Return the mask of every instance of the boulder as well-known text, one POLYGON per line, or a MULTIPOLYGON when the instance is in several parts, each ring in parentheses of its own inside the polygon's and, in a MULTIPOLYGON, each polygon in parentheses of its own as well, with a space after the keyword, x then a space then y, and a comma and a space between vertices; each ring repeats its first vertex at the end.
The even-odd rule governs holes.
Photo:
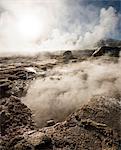
POLYGON ((69 60, 74 58, 72 52, 68 50, 69 51, 65 51, 63 54, 63 58, 65 62, 66 60, 68 63, 69 60))
POLYGON ((43 133, 41 132, 37 132, 39 131, 36 132, 32 134, 28 135, 28 137, 25 137, 25 140, 37 149, 41 149, 47 147, 51 144, 51 139, 43 133))
POLYGON ((15 150, 42 150, 46 149, 47 150, 52 149, 52 146, 51 139, 43 133, 38 131, 36 131, 30 134, 28 134, 29 132, 24 135, 23 134, 23 139, 20 139, 19 141, 16 140, 19 138, 17 137, 13 138, 12 142, 10 143, 10 147, 15 150), (15 142, 13 141, 17 141, 18 142, 15 142))
POLYGON ((119 57, 120 51, 121 51, 120 48, 116 47, 102 46, 102 47, 95 51, 95 52, 91 55, 95 57, 100 56, 107 54, 109 54, 109 56, 119 57))
POLYGON ((50 120, 49 120, 45 123, 47 123, 47 127, 55 125, 55 121, 52 119, 50 120))

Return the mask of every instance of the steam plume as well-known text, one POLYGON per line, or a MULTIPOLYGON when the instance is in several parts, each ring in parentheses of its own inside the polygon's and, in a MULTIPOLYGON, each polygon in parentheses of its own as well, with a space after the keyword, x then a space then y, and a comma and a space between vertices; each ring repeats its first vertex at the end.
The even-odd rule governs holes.
POLYGON ((51 1, 45 0, 46 1, 38 0, 36 2, 33 0, 22 1, 24 0, 11 0, 13 1, 5 0, 1 0, 0 3, 0 54, 21 54, 35 53, 43 51, 49 51, 71 49, 75 49, 92 48, 97 41, 104 38, 112 38, 118 37, 121 19, 120 14, 116 12, 115 8, 111 6, 107 8, 103 8, 95 7, 93 4, 85 5, 83 0, 61 0, 63 1, 58 0, 54 1, 54 0, 51 1), (21 15, 27 15, 25 14, 36 15, 40 21, 44 24, 43 32, 37 35, 35 39, 30 41, 27 39, 25 39, 20 35, 16 25, 21 15))
POLYGON ((72 112, 77 108, 82 105, 87 103, 89 99, 95 95, 106 95, 110 96, 115 97, 119 96, 121 92, 121 72, 120 70, 121 62, 120 60, 118 64, 111 63, 109 64, 105 63, 101 58, 100 60, 96 60, 92 62, 88 61, 83 62, 75 64, 69 64, 66 66, 58 67, 49 72, 47 77, 43 79, 38 79, 32 83, 27 95, 24 99, 23 101, 33 112, 35 121, 36 121, 39 127, 45 125, 45 121, 50 120, 48 119, 53 119, 57 121, 63 120, 72 112))

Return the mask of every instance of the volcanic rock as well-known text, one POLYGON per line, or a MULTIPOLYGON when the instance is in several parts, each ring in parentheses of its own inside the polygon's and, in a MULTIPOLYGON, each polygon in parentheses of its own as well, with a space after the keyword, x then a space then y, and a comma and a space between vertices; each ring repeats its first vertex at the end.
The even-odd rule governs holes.
POLYGON ((63 56, 64 62, 68 62, 69 60, 74 58, 72 52, 68 50, 69 51, 65 51, 63 54, 63 56))
POLYGON ((47 127, 52 126, 56 123, 55 122, 52 118, 52 120, 47 121, 47 127))
POLYGON ((10 96, 9 90, 12 88, 10 88, 11 82, 8 80, 2 79, 4 80, 0 80, 0 98, 6 97, 10 96))
POLYGON ((107 54, 109 54, 109 56, 119 57, 119 54, 121 50, 119 49, 121 48, 115 47, 104 46, 100 48, 93 53, 92 56, 97 57, 97 56, 101 56, 107 54))

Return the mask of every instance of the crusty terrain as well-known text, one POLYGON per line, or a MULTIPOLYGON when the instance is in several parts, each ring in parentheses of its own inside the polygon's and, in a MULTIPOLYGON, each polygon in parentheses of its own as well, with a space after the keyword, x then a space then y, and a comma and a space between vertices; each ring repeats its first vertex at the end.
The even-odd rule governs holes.
POLYGON ((64 149, 88 149, 93 150, 99 149, 97 150, 102 150, 107 149, 105 150, 113 149, 117 150, 121 148, 120 145, 121 121, 119 118, 121 111, 121 107, 119 104, 119 99, 113 99, 109 97, 104 96, 102 97, 98 96, 94 98, 88 103, 89 104, 84 106, 74 113, 69 116, 66 120, 65 122, 59 124, 49 128, 43 129, 41 130, 51 137, 56 148, 55 149, 59 148, 64 149), (108 106, 107 103, 111 103, 108 106), (116 101, 116 103, 113 102, 116 101))
MULTIPOLYGON (((121 125, 120 114, 121 112, 120 99, 116 99, 105 96, 96 96, 86 105, 80 108, 76 112, 71 114, 64 122, 56 124, 53 126, 44 128, 37 130, 33 124, 31 117, 30 110, 23 105, 19 105, 18 110, 12 114, 5 111, 6 118, 8 114, 11 120, 12 121, 6 119, 6 123, 3 127, 7 130, 2 129, 3 136, 2 145, 2 149, 21 149, 19 150, 28 149, 37 149, 35 150, 44 149, 62 149, 66 150, 71 149, 82 149, 87 150, 85 149, 96 150, 96 149, 103 150, 107 150, 111 149, 116 150, 120 150, 121 146, 120 144, 121 140, 120 134, 121 132, 121 125), (22 112, 20 111, 23 106, 22 112), (106 104, 110 103, 110 105, 106 104), (12 117, 13 114, 13 119, 12 117)), ((17 100, 13 98, 15 104, 21 101, 17 100)), ((2 114, 3 116, 3 111, 2 114)))
MULTIPOLYGON (((69 62, 70 60, 65 61, 66 58, 64 58, 61 56, 51 56, 52 63, 44 62, 43 63, 39 57, 31 58, 19 58, 19 62, 17 58, 7 58, 7 60, 1 57, 0 82, 0 99, 1 107, 0 105, 1 115, 1 144, 0 149, 3 150, 66 150, 120 150, 121 148, 121 111, 121 96, 119 92, 116 96, 98 95, 94 97, 86 104, 82 106, 79 106, 78 110, 76 110, 69 115, 63 122, 60 122, 52 126, 39 129, 36 127, 36 123, 33 121, 32 114, 31 110, 27 106, 21 102, 21 97, 25 96, 31 82, 37 78, 43 78, 47 75, 43 73, 43 72, 56 66, 69 62), (30 71, 32 66, 36 70, 30 71)), ((76 59, 75 57, 71 59, 71 63, 76 63, 76 61, 82 61, 82 59, 76 59)))

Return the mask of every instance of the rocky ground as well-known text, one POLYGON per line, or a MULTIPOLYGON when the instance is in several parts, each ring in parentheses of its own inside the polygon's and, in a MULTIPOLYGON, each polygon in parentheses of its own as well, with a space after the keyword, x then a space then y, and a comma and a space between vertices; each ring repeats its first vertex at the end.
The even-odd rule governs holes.
MULTIPOLYGON (((51 69, 59 65, 63 65, 69 63, 76 63, 90 58, 86 54, 81 58, 78 53, 75 56, 69 51, 61 55, 52 55, 40 57, 41 56, 31 57, 9 57, 0 59, 0 94, 1 126, 1 144, 0 149, 3 150, 53 150, 103 150, 120 150, 121 148, 121 110, 121 97, 120 93, 113 97, 108 95, 99 95, 95 96, 86 104, 82 106, 79 106, 79 108, 73 112, 62 122, 54 123, 52 119, 48 123, 48 127, 44 127, 40 129, 36 128, 36 124, 33 120, 32 116, 32 112, 21 100, 26 94, 32 81, 38 78, 44 78, 46 75, 46 71, 51 69)), ((112 60, 118 60, 115 58, 112 60)))

